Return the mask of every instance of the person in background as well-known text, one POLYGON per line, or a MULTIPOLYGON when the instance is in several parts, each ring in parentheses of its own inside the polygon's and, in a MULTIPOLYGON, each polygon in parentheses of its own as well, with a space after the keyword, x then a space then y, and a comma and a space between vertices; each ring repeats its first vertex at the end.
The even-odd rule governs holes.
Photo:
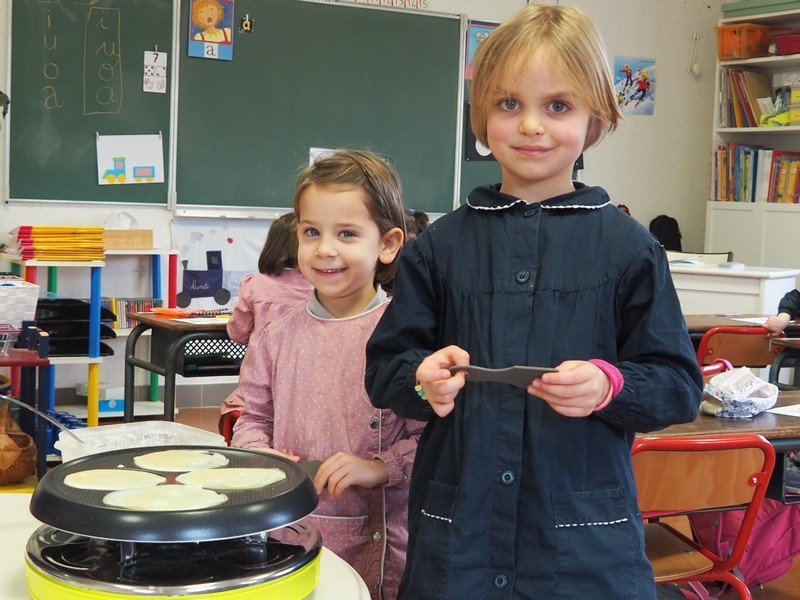
POLYGON ((407 495, 414 455, 423 424, 372 407, 364 387, 365 343, 389 303, 381 285, 393 279, 398 254, 404 240, 404 213, 398 176, 392 167, 373 154, 351 150, 340 150, 306 168, 298 177, 293 205, 298 218, 298 261, 300 270, 315 288, 307 304, 293 309, 265 327, 250 343, 241 370, 239 386, 246 404, 235 425, 232 446, 276 451, 295 460, 323 460, 313 482, 322 499, 310 518, 321 532, 325 546, 350 563, 365 581, 373 599, 394 600, 403 570, 407 539, 407 495))
MULTIPOLYGON (((283 215, 274 221, 269 230, 265 243, 258 260, 258 274, 248 275, 242 279, 239 290, 239 297, 231 317, 226 326, 229 338, 239 344, 247 345, 253 333, 261 330, 270 322, 293 307, 305 303, 314 288, 297 269, 297 240, 296 215, 292 212, 283 215)), ((225 414, 243 409, 244 402, 238 387, 221 403, 221 420, 225 414)))
POLYGON ((367 344, 366 386, 374 405, 410 419, 428 420, 417 450, 410 490, 408 559, 400 591, 401 599, 528 598, 655 599, 653 572, 644 550, 643 529, 629 457, 634 434, 694 420, 701 398, 701 377, 662 247, 637 221, 619 212, 603 189, 571 181, 572 168, 578 156, 616 126, 620 115, 602 41, 588 17, 577 8, 537 3, 524 8, 480 43, 473 62, 471 126, 478 140, 491 149, 501 168, 502 183, 472 190, 465 205, 439 218, 402 250, 391 303, 367 344), (469 364, 493 369, 522 365, 556 368, 521 387, 474 379, 449 367, 469 364))
POLYGON ((425 212, 412 209, 406 209, 405 215, 406 231, 407 235, 406 242, 413 241, 420 233, 426 229, 429 223, 429 216, 425 212))
POLYGON ((766 321, 764 326, 772 332, 777 334, 787 327, 790 321, 800 317, 800 290, 794 289, 785 294, 779 303, 778 310, 778 314, 770 316, 766 321))
POLYGON ((629 208, 624 204, 617 204, 617 208, 623 212, 630 216, 631 214, 629 208))

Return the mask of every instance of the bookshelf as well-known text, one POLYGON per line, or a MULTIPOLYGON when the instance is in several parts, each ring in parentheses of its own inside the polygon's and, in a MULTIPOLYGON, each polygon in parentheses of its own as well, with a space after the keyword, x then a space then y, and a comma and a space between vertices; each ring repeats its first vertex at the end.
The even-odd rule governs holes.
MULTIPOLYGON (((716 165, 712 155, 720 145, 734 144, 795 152, 800 152, 800 126, 762 127, 733 127, 731 111, 725 114, 726 85, 730 85, 730 71, 753 71, 767 75, 773 89, 784 82, 790 74, 800 74, 800 54, 720 61, 716 62, 716 73, 711 170, 711 183, 706 205, 705 251, 733 250, 735 261, 752 266, 761 266, 794 268, 800 267, 800 256, 795 249, 795 240, 800 227, 800 203, 764 202, 764 194, 755 194, 755 189, 738 196, 745 201, 718 201, 714 178, 716 165), (755 196, 761 200, 751 201, 755 196)), ((800 9, 796 9, 741 17, 722 18, 719 25, 732 25, 750 23, 779 28, 800 28, 800 9)))

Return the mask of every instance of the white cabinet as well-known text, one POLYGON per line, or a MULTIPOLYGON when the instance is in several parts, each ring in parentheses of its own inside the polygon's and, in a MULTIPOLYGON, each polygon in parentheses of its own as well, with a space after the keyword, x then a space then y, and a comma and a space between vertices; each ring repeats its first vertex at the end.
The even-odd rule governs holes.
MULTIPOLYGON (((735 261, 751 266, 800 268, 800 256, 796 241, 800 227, 800 205, 757 202, 723 202, 711 200, 706 203, 705 252, 733 251, 735 261)), ((760 71, 770 76, 773 86, 784 84, 790 74, 800 74, 800 55, 791 55, 724 61, 717 61, 714 118, 714 130, 712 151, 722 144, 747 144, 782 150, 800 151, 800 126, 771 127, 721 127, 721 113, 724 97, 721 84, 723 71, 729 69, 760 71)), ((732 25, 746 23, 762 24, 775 28, 800 27, 800 9, 758 15, 721 19, 720 25, 732 25)))

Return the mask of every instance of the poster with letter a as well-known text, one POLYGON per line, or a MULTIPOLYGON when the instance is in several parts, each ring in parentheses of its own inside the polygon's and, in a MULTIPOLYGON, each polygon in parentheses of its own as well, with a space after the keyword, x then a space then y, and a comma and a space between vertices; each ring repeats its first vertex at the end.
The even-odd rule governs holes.
POLYGON ((188 56, 217 60, 233 60, 233 49, 232 26, 234 15, 234 0, 192 0, 190 4, 188 35, 188 56))

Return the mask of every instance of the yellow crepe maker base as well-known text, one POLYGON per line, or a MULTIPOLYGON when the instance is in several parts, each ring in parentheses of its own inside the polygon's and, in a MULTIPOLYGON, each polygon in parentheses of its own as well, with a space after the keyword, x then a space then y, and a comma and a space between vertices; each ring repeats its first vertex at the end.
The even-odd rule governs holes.
POLYGON ((175 596, 109 592, 64 584, 33 567, 26 558, 26 578, 27 586, 33 600, 88 600, 104 599, 119 600, 127 598, 145 598, 152 600, 179 598, 190 600, 301 600, 313 591, 318 581, 320 555, 318 554, 312 561, 298 570, 278 579, 260 584, 231 590, 175 596))

